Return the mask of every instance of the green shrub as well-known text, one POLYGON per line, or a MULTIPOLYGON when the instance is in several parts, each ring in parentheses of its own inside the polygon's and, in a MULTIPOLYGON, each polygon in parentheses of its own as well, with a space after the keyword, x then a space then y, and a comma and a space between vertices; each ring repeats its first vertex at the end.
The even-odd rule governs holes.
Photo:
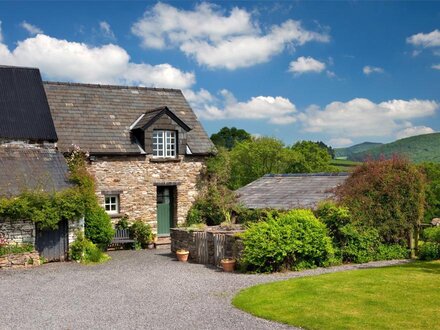
POLYGON ((70 258, 73 260, 78 261, 82 263, 96 263, 103 262, 109 259, 109 257, 99 249, 96 245, 86 238, 85 238, 83 233, 79 230, 76 234, 76 239, 70 246, 70 258))
POLYGON ((375 260, 386 260, 407 259, 409 256, 409 252, 407 248, 399 244, 380 244, 377 249, 376 253, 375 260))
POLYGON ((22 253, 26 252, 30 252, 34 251, 34 246, 31 244, 24 244, 20 245, 16 244, 8 244, 10 245, 0 246, 0 256, 4 256, 5 255, 22 253))
POLYGON ((104 250, 112 240, 114 236, 114 230, 112 226, 110 217, 101 206, 96 206, 87 210, 86 209, 85 222, 85 236, 94 243, 100 248, 104 250))
POLYGON ((250 223, 254 222, 265 221, 270 217, 277 218, 288 211, 273 209, 250 209, 242 207, 242 208, 237 209, 236 214, 236 222, 242 224, 250 223))
POLYGON ((137 220, 131 225, 130 230, 130 235, 135 241, 141 245, 141 247, 146 248, 149 242, 150 243, 151 242, 153 238, 153 234, 150 225, 145 223, 141 220, 137 220))
POLYGON ((423 230, 422 235, 423 239, 426 241, 427 241, 435 243, 440 243, 440 227, 431 227, 423 230))
POLYGON ((425 242, 420 246, 419 251, 419 258, 422 260, 428 260, 426 261, 440 259, 440 245, 436 243, 430 242, 425 242))
POLYGON ((115 229, 121 230, 125 229, 129 229, 130 224, 129 224, 127 216, 124 216, 119 220, 115 226, 115 229))
POLYGON ((340 243, 344 238, 344 234, 340 232, 344 226, 352 222, 352 218, 348 208, 339 206, 332 202, 324 202, 319 205, 315 213, 318 218, 325 224, 328 229, 330 235, 337 246, 341 244, 340 243))
POLYGON ((186 226, 191 226, 191 225, 204 223, 202 212, 197 206, 192 206, 189 211, 186 220, 186 226))
POLYGON ((339 243, 339 247, 342 259, 345 262, 349 262, 362 263, 371 261, 376 259, 376 252, 380 244, 380 239, 378 231, 373 228, 360 228, 352 224, 348 224, 340 228, 341 239, 339 243))
POLYGON ((268 220, 263 222, 251 223, 242 236, 244 247, 242 257, 240 261, 248 270, 258 272, 272 272, 284 269, 295 269, 308 268, 327 265, 333 255, 333 251, 331 240, 327 235, 325 225, 315 218, 312 212, 307 210, 294 210, 280 216, 277 220, 269 216, 268 220))

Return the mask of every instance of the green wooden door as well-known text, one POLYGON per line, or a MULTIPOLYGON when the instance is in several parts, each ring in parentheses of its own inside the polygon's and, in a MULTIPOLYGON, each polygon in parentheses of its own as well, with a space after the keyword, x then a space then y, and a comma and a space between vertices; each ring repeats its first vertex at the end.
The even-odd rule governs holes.
POLYGON ((166 236, 170 234, 170 229, 173 224, 173 208, 172 191, 172 187, 157 187, 157 230, 158 236, 166 236))

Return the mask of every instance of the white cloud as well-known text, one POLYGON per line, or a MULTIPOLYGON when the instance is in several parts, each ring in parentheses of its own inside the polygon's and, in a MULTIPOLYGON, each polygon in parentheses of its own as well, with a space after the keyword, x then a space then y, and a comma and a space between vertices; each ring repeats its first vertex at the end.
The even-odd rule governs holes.
POLYGON ((48 79, 57 80, 64 80, 80 82, 111 84, 129 84, 177 88, 190 88, 195 82, 195 75, 191 72, 184 72, 168 64, 151 65, 144 63, 131 63, 129 54, 122 48, 113 44, 109 44, 97 47, 90 46, 83 43, 73 42, 58 39, 42 34, 33 37, 18 42, 16 48, 10 51, 5 44, 0 44, 0 63, 9 65, 26 66, 34 66, 40 68, 42 72, 48 79))
POLYGON ((440 31, 437 29, 429 33, 421 33, 415 34, 411 36, 406 39, 407 43, 411 44, 414 46, 420 46, 424 48, 432 47, 436 47, 440 46, 440 31))
MULTIPOLYGON (((285 98, 279 96, 275 97, 269 96, 261 96, 253 97, 249 100, 245 102, 241 102, 237 101, 232 93, 227 90, 221 90, 221 100, 216 99, 209 94, 204 96, 207 102, 197 104, 192 102, 191 104, 196 111, 200 118, 209 120, 230 119, 266 120, 270 123, 280 125, 290 124, 296 121, 295 115, 296 111, 295 105, 285 98)), ((191 95, 188 100, 191 101, 191 95)))
POLYGON ((115 39, 115 36, 113 32, 109 23, 105 21, 101 21, 100 23, 99 21, 99 25, 101 33, 105 36, 104 37, 111 39, 115 39))
POLYGON ((425 134, 435 133, 435 132, 432 128, 424 126, 415 126, 413 127, 409 127, 402 130, 396 133, 396 137, 399 139, 400 139, 413 136, 425 134))
POLYGON ((301 56, 294 61, 290 62, 288 71, 299 75, 305 73, 319 73, 325 70, 326 66, 326 64, 315 59, 311 57, 305 57, 301 56))
POLYGON ((225 68, 231 70, 266 62, 273 56, 280 53, 288 46, 299 46, 311 41, 328 42, 330 37, 326 34, 305 30, 299 21, 288 20, 281 24, 270 27, 265 33, 252 18, 252 14, 243 9, 235 7, 227 15, 216 6, 208 3, 197 5, 193 11, 181 10, 167 4, 158 3, 150 10, 145 12, 143 17, 132 25, 132 32, 141 38, 143 46, 147 48, 163 49, 168 47, 178 48, 186 55, 195 59, 199 64, 212 68, 225 68))
POLYGON ((411 124, 407 120, 431 116, 440 108, 440 104, 434 101, 413 99, 408 101, 402 100, 392 100, 379 103, 375 103, 367 99, 361 98, 357 98, 346 102, 333 102, 322 108, 314 105, 309 107, 306 111, 298 116, 302 123, 305 131, 310 132, 323 132, 332 136, 343 136, 351 138, 356 137, 389 136, 411 124))
POLYGON ((363 72, 365 75, 369 75, 373 73, 382 73, 384 72, 383 68, 371 66, 364 66, 363 71, 363 72))
POLYGON ((36 26, 29 23, 25 21, 24 21, 19 25, 24 29, 32 36, 43 33, 43 30, 36 26))
POLYGON ((353 142, 351 139, 347 138, 333 138, 329 140, 328 143, 330 145, 333 147, 345 147, 353 144, 353 142))
POLYGON ((437 65, 432 65, 432 68, 438 70, 440 70, 440 64, 435 64, 437 65))

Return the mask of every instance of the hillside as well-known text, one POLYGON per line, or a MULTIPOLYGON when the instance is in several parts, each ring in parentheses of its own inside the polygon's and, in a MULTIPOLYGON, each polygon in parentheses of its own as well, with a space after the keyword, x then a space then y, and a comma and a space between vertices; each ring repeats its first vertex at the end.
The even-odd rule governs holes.
POLYGON ((382 143, 366 142, 362 142, 364 143, 354 145, 350 147, 342 148, 336 148, 334 149, 336 158, 342 158, 351 159, 351 155, 358 153, 364 152, 376 147, 382 145, 382 143))
POLYGON ((388 158, 395 154, 406 156, 412 161, 417 163, 422 162, 440 162, 440 133, 424 134, 407 138, 401 139, 391 143, 374 146, 367 150, 360 152, 352 153, 348 155, 348 159, 355 161, 362 161, 369 157, 375 158, 376 159, 382 156, 388 158))

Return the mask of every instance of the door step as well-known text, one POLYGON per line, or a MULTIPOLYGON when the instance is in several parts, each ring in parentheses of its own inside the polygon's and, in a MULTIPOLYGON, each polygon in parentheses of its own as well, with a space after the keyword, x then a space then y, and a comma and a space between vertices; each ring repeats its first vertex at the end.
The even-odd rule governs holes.
POLYGON ((158 237, 156 242, 155 245, 156 249, 170 249, 171 247, 171 238, 168 236, 164 237, 158 237))

